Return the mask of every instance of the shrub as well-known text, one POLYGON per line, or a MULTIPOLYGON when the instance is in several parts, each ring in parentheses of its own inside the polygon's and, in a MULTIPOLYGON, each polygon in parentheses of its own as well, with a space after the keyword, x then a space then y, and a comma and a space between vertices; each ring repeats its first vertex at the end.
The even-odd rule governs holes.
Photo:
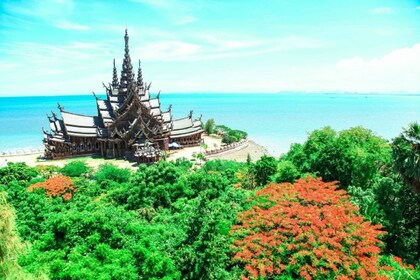
POLYGON ((222 143, 229 144, 234 143, 236 140, 236 138, 228 134, 224 134, 222 138, 222 143))
POLYGON ((64 200, 68 200, 72 197, 75 190, 73 182, 68 176, 58 175, 59 176, 52 177, 43 182, 36 183, 29 186, 28 191, 32 192, 33 191, 40 188, 44 189, 47 196, 51 196, 56 197, 61 196, 64 200))
POLYGON ((99 169, 97 172, 94 177, 97 181, 99 183, 101 183, 107 180, 113 181, 119 183, 128 182, 131 173, 130 170, 126 169, 127 168, 121 169, 114 165, 110 164, 104 164, 99 167, 99 169))
POLYGON ((291 279, 302 277, 306 279, 350 279, 359 278, 366 279, 370 278, 379 279, 378 272, 379 265, 378 258, 380 250, 378 236, 382 233, 378 225, 372 225, 357 214, 357 208, 349 201, 349 197, 344 190, 336 190, 337 186, 335 182, 325 183, 318 179, 309 178, 297 180, 295 184, 272 184, 257 192, 254 199, 255 204, 250 210, 240 213, 238 217, 239 224, 232 227, 231 233, 236 239, 232 247, 234 253, 233 260, 243 265, 246 271, 244 276, 254 279, 281 274, 284 279, 291 279))
POLYGON ((35 177, 39 174, 38 173, 35 168, 27 166, 25 163, 21 162, 16 163, 10 162, 8 162, 7 166, 2 168, 0 168, 0 184, 7 184, 12 181, 16 180, 17 181, 28 181, 34 177, 35 177))
POLYGON ((89 169, 85 162, 81 161, 72 161, 66 165, 61 169, 61 173, 67 176, 74 177, 79 177, 84 174, 88 173, 89 169))
POLYGON ((218 125, 216 128, 216 129, 219 133, 223 134, 222 142, 226 144, 230 144, 234 142, 237 142, 247 137, 247 133, 243 131, 239 130, 234 130, 226 126, 222 125, 218 125))

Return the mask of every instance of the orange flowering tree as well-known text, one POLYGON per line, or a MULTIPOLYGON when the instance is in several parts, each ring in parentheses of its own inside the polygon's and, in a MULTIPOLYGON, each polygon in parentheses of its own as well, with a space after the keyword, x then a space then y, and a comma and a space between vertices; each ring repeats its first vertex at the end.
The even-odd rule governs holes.
POLYGON ((251 209, 240 213, 238 217, 239 223, 232 227, 230 234, 235 238, 232 248, 234 253, 233 260, 245 267, 244 279, 274 278, 275 275, 282 275, 286 278, 321 279, 380 279, 378 259, 380 251, 378 236, 383 233, 378 225, 372 225, 356 214, 357 208, 349 201, 349 197, 344 190, 337 190, 336 182, 325 183, 319 179, 309 178, 297 180, 294 184, 271 184, 257 192, 253 199, 254 205, 251 209))
POLYGON ((73 181, 68 176, 60 175, 52 177, 43 182, 40 182, 30 185, 28 189, 30 192, 36 189, 43 188, 47 196, 51 196, 56 197, 61 196, 64 200, 68 200, 72 198, 73 194, 76 190, 75 190, 73 181))

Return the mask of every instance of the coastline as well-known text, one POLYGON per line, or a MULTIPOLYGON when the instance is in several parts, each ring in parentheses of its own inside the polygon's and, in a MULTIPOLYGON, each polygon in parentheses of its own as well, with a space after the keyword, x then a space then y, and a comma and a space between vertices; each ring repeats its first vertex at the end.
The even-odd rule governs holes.
MULTIPOLYGON (((28 152, 30 153, 22 154, 14 153, 5 155, 3 154, 0 155, 0 168, 6 166, 8 162, 25 162, 28 166, 49 165, 62 167, 72 161, 79 160, 85 161, 87 165, 96 170, 102 164, 110 163, 122 168, 128 168, 135 171, 139 165, 135 162, 130 162, 123 159, 105 159, 101 157, 91 156, 84 156, 66 159, 54 160, 38 160, 38 157, 44 154, 41 152, 28 152)), ((212 155, 208 160, 217 159, 232 160, 240 162, 246 162, 249 153, 253 162, 257 161, 261 156, 270 154, 265 146, 259 144, 252 140, 248 140, 246 145, 238 149, 232 150, 219 154, 212 155)), ((181 158, 193 159, 195 155, 204 151, 202 147, 199 146, 195 147, 190 147, 178 150, 173 150, 168 153, 167 161, 172 161, 181 158)), ((204 136, 204 141, 207 146, 212 147, 220 147, 221 143, 220 138, 209 136, 204 136)))

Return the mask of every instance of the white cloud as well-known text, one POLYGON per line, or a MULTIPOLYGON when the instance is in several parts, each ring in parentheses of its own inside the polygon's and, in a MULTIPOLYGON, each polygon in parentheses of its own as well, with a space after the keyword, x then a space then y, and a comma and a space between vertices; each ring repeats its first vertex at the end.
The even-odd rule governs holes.
POLYGON ((196 22, 197 20, 197 18, 192 16, 187 16, 179 20, 174 22, 174 25, 185 25, 196 22))
POLYGON ((293 50, 318 48, 323 47, 323 42, 310 38, 293 36, 282 38, 265 39, 236 37, 232 34, 213 35, 211 34, 202 33, 200 34, 195 34, 191 37, 180 40, 172 39, 152 42, 140 48, 133 48, 134 57, 139 57, 155 61, 194 61, 216 59, 231 57, 239 57, 254 56, 269 53, 281 52, 293 50))
POLYGON ((39 1, 37 0, 30 0, 26 1, 11 1, 4 4, 4 9, 8 12, 12 14, 17 14, 34 17, 40 18, 48 21, 49 19, 53 18, 57 18, 69 15, 73 11, 74 5, 72 0, 62 0, 64 1, 50 0, 39 1), (24 5, 21 3, 24 2, 24 5))
POLYGON ((93 42, 84 42, 75 41, 62 45, 51 45, 29 42, 9 43, 0 45, 0 52, 6 55, 0 61, 0 94, 36 95, 55 94, 67 94, 89 92, 93 89, 101 93, 101 81, 107 82, 110 78, 112 73, 112 54, 113 50, 117 46, 110 44, 104 44, 93 42), (10 57, 13 62, 13 64, 6 58, 10 57))
POLYGON ((132 56, 137 57, 148 60, 158 60, 162 61, 171 60, 184 60, 199 53, 201 49, 200 45, 179 41, 162 41, 147 45, 144 47, 138 48, 134 48, 132 56))
POLYGON ((88 26, 75 23, 74 23, 67 21, 58 21, 55 26, 58 28, 68 30, 72 30, 85 31, 90 29, 88 26))
POLYGON ((394 13, 394 9, 390 7, 377 7, 372 10, 372 14, 377 15, 391 14, 394 13))
POLYGON ((420 92, 420 43, 411 47, 394 50, 383 56, 371 59, 365 59, 358 57, 339 60, 334 68, 324 69, 317 74, 313 74, 310 83, 313 88, 317 88, 323 90, 338 90, 356 92, 372 92, 395 93, 403 92, 412 93, 416 93, 420 92))
POLYGON ((132 0, 133 2, 137 2, 142 4, 151 6, 155 8, 169 8, 173 6, 173 2, 172 4, 170 0, 132 0))

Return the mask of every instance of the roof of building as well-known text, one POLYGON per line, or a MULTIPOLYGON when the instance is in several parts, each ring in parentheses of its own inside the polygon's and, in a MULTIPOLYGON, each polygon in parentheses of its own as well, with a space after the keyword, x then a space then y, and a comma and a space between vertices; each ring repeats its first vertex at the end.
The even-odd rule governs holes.
POLYGON ((170 133, 171 138, 178 138, 190 136, 198 133, 202 132, 201 123, 201 121, 197 120, 198 121, 194 121, 189 117, 173 120, 173 125, 172 129, 171 134, 170 133))
POLYGON ((172 120, 172 116, 170 111, 166 111, 168 112, 162 112, 162 118, 164 122, 170 122, 172 120))
POLYGON ((158 108, 154 108, 150 110, 150 112, 153 116, 157 117, 161 115, 161 111, 159 107, 158 108))
POLYGON ((99 120, 97 116, 91 116, 83 115, 62 111, 61 113, 66 130, 68 135, 72 136, 93 137, 97 137, 97 128, 99 120))
POLYGON ((150 107, 153 108, 159 108, 160 106, 160 102, 158 98, 151 98, 150 101, 150 107))
POLYGON ((99 113, 105 125, 112 123, 114 116, 111 103, 107 100, 103 100, 97 99, 97 103, 99 111, 99 113))
POLYGON ((173 120, 173 130, 180 130, 192 127, 193 126, 192 119, 188 117, 184 117, 186 118, 182 118, 173 120))

